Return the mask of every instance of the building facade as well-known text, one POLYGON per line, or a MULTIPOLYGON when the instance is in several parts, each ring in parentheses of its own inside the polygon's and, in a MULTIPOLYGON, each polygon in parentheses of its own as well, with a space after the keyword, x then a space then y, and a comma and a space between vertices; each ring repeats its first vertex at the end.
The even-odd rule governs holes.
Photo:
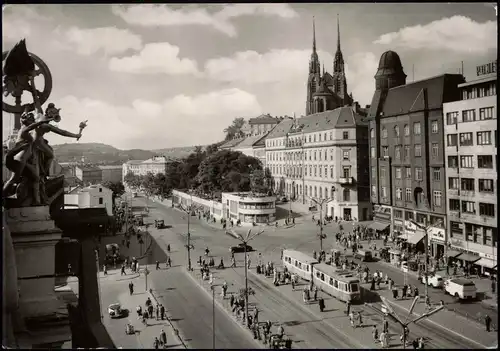
POLYGON ((275 127, 282 120, 279 118, 275 118, 268 114, 264 114, 257 117, 248 119, 248 131, 250 135, 263 135, 267 133, 275 127))
POLYGON ((114 166, 116 165, 108 166, 103 165, 101 166, 97 166, 101 169, 102 173, 102 181, 106 183, 106 181, 115 183, 117 182, 121 182, 123 177, 123 167, 119 165, 114 166))
MULTIPOLYGON (((482 76, 476 80, 458 85, 461 91, 461 100, 444 104, 444 113, 446 117, 444 129, 445 135, 446 175, 447 211, 448 221, 447 226, 448 242, 452 250, 469 253, 474 256, 457 256, 457 259, 465 257, 486 269, 492 269, 497 265, 498 213, 497 188, 498 183, 496 158, 497 160, 497 102, 496 89, 497 79, 495 70, 492 75, 482 76)), ((482 72, 478 67, 478 73, 482 72)))
POLYGON ((83 188, 78 188, 74 189, 69 193, 64 195, 64 203, 66 208, 105 208, 108 216, 113 216, 113 204, 112 191, 109 189, 99 184, 97 185, 93 185, 83 188))
POLYGON ((97 184, 101 182, 102 182, 102 171, 100 168, 92 166, 76 166, 75 169, 75 175, 77 179, 83 183, 83 185, 88 185, 97 184))
POLYGON ((337 32, 338 30, 337 47, 333 64, 333 74, 326 72, 323 65, 322 71, 316 48, 315 23, 313 18, 313 48, 309 64, 309 71, 307 83, 306 110, 306 115, 332 110, 347 105, 351 105, 353 102, 352 94, 348 94, 343 55, 340 46, 340 30, 338 18, 337 19, 337 32))
POLYGON ((263 223, 267 223, 275 220, 276 206, 275 207, 276 197, 274 196, 259 195, 247 192, 243 192, 241 193, 222 193, 223 216, 228 220, 232 220, 235 221, 240 220, 242 224, 263 223))
POLYGON ((153 158, 146 160, 132 160, 128 161, 122 165, 122 181, 124 181, 124 178, 129 172, 137 176, 142 176, 148 173, 158 174, 161 173, 165 174, 168 167, 173 161, 164 156, 154 156, 153 158))
POLYGON ((292 200, 301 200, 304 205, 315 206, 314 199, 320 202, 324 200, 326 215, 346 219, 368 220, 372 214, 369 194, 368 143, 368 125, 364 120, 364 111, 356 104, 351 107, 344 107, 292 120, 286 120, 279 124, 266 138, 266 163, 273 177, 275 192, 286 195, 292 200))
MULTIPOLYGON (((465 82, 462 75, 448 74, 406 84, 406 77, 399 56, 393 50, 382 54, 377 72, 375 76, 376 88, 368 116, 369 124, 371 200, 374 205, 375 229, 390 228, 392 233, 415 244, 423 238, 423 234, 418 238, 413 238, 416 233, 414 222, 426 226, 433 223, 438 227, 446 224, 446 188, 444 154, 443 103, 459 100, 460 96, 458 84, 465 82)), ((442 250, 435 255, 442 255, 442 250)))

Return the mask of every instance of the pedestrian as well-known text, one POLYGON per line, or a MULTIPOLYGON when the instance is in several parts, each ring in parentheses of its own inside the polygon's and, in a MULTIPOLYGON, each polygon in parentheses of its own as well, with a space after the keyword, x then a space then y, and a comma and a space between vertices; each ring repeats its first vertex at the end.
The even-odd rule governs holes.
POLYGON ((156 264, 156 270, 159 270, 160 268, 160 263, 157 259, 156 264))
POLYGON ((295 289, 295 282, 293 278, 291 281, 292 290, 294 291, 295 289))
POLYGON ((121 275, 126 275, 125 268, 125 267, 124 263, 121 267, 121 275))
POLYGON ((314 296, 314 301, 317 301, 318 288, 315 286, 314 287, 314 292, 313 290, 314 296))
POLYGON ((129 284, 129 289, 130 295, 133 295, 134 287, 133 283, 131 281, 129 284))
POLYGON ((103 266, 103 271, 104 275, 107 275, 107 267, 105 263, 103 266))
POLYGON ((402 288, 402 299, 406 299, 407 295, 407 291, 408 287, 407 284, 404 284, 402 288))
POLYGON ((142 308, 141 306, 137 306, 136 309, 137 314, 138 316, 138 320, 142 315, 142 308))
POLYGON ((325 306, 324 299, 322 298, 320 298, 318 302, 319 308, 320 308, 320 312, 323 312, 325 308, 325 306))
POLYGON ((254 309, 253 320, 255 324, 258 324, 258 320, 259 312, 258 308, 256 308, 254 309))
POLYGON ((361 312, 362 311, 358 312, 358 318, 359 326, 362 326, 363 324, 363 320, 361 312))
POLYGON ((373 325, 372 335, 374 340, 374 341, 378 341, 379 339, 379 333, 377 328, 376 325, 373 325))
POLYGON ((155 312, 156 314, 156 320, 159 320, 160 314, 160 307, 158 303, 156 306, 155 312))
POLYGON ((170 257, 170 255, 167 260, 169 268, 170 267, 171 269, 172 265, 172 261, 170 257))
POLYGON ((351 302, 349 300, 346 305, 346 315, 349 315, 350 313, 351 306, 351 302))
POLYGON ((235 295, 231 294, 230 299, 230 307, 232 308, 234 304, 235 300, 234 296, 235 295))
POLYGON ((354 321, 354 315, 352 311, 349 315, 349 317, 350 323, 352 328, 355 328, 356 327, 354 321))
POLYGON ((489 332, 490 332, 491 321, 492 321, 491 317, 487 314, 486 313, 485 319, 485 323, 486 331, 489 332))
POLYGON ((153 344, 154 349, 159 349, 159 345, 160 343, 158 338, 156 336, 155 338, 153 344))
POLYGON ((248 260, 247 264, 248 262, 247 268, 250 269, 251 265, 251 261, 249 258, 248 260))
POLYGON ((160 308, 161 320, 164 320, 165 314, 165 307, 161 304, 160 303, 160 308))
POLYGON ((387 319, 386 318, 385 316, 383 320, 383 325, 382 329, 384 333, 387 333, 388 331, 389 324, 387 319))
POLYGON ((386 348, 387 346, 387 334, 386 332, 382 332, 380 335, 380 340, 382 347, 382 348, 386 348))
POLYGON ((419 296, 419 291, 417 286, 414 286, 414 295, 415 297, 419 296))
POLYGON ((154 318, 153 317, 154 308, 152 304, 151 303, 148 307, 148 315, 150 318, 154 318))
POLYGON ((370 289, 371 291, 375 290, 375 279, 376 278, 372 277, 370 289))

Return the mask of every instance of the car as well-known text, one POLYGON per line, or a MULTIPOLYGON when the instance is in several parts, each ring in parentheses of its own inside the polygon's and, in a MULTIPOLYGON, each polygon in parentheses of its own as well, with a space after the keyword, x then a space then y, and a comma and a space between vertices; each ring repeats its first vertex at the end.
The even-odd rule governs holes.
MULTIPOLYGON (((245 250, 245 244, 241 243, 236 246, 233 246, 229 249, 231 253, 244 252, 245 250)), ((253 251, 253 249, 251 246, 247 245, 246 246, 246 251, 249 252, 253 251)))
POLYGON ((156 219, 155 222, 155 228, 160 229, 164 228, 165 226, 165 224, 163 219, 156 219))
POLYGON ((281 196, 283 197, 279 197, 278 201, 279 199, 279 201, 284 203, 288 202, 288 200, 286 196, 281 196))
POLYGON ((126 310, 122 309, 120 303, 114 303, 108 306, 108 314, 110 317, 111 318, 120 318, 125 316, 126 314, 126 310))
MULTIPOLYGON (((444 285, 444 280, 442 276, 434 274, 429 274, 428 277, 428 286, 431 286, 435 288, 442 288, 444 285)), ((425 275, 421 275, 420 277, 419 275, 419 279, 422 284, 425 284, 425 275)))

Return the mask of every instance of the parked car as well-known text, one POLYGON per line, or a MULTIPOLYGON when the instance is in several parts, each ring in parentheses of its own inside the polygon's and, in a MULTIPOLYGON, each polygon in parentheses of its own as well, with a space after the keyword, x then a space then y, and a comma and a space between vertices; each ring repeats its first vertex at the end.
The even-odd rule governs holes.
POLYGON ((278 198, 278 201, 285 203, 289 201, 288 200, 286 196, 282 196, 278 198))
POLYGON ((461 300, 470 299, 475 299, 476 297, 477 289, 473 281, 463 278, 453 278, 445 281, 444 284, 444 291, 454 297, 461 300))
MULTIPOLYGON (((428 286, 431 286, 435 288, 442 288, 444 285, 444 280, 442 276, 434 274, 429 274, 428 277, 428 286)), ((425 284, 425 273, 424 275, 420 275, 418 279, 419 279, 422 284, 425 284)))
POLYGON ((120 318, 125 316, 126 314, 126 310, 122 309, 120 303, 115 303, 108 306, 108 314, 110 317, 111 318, 120 318))
MULTIPOLYGON (((245 244, 241 243, 236 246, 232 246, 230 249, 230 252, 233 253, 244 252, 245 250, 245 244)), ((246 246, 246 251, 249 252, 253 251, 253 249, 251 246, 247 245, 246 246)))
POLYGON ((160 229, 161 229, 165 227, 164 220, 162 219, 156 219, 155 222, 155 228, 160 229))
POLYGON ((365 262, 369 262, 373 260, 372 252, 368 250, 360 249, 358 249, 354 255, 356 259, 359 259, 365 262))

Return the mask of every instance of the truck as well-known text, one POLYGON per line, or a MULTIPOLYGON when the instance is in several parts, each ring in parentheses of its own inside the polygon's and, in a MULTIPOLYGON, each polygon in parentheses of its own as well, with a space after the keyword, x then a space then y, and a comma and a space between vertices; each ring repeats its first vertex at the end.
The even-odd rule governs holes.
POLYGON ((462 300, 471 299, 469 300, 476 299, 477 289, 473 281, 465 278, 453 278, 445 281, 444 284, 444 292, 458 299, 462 300))

